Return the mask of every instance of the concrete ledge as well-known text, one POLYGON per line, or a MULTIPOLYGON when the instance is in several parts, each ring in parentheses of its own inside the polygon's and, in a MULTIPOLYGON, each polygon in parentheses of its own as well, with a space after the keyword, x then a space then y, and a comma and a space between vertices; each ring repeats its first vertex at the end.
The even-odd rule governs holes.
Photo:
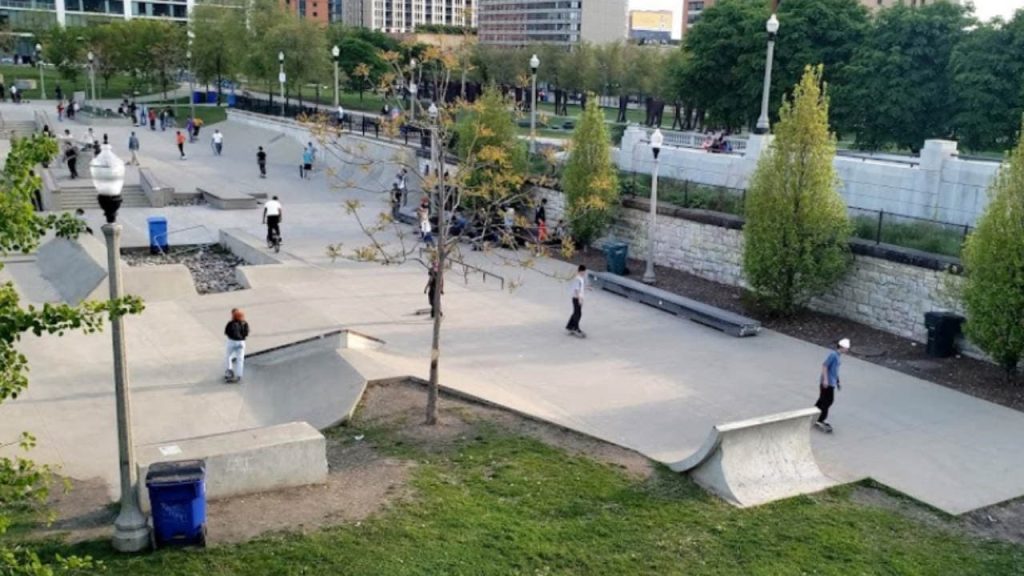
POLYGON ((201 194, 208 204, 218 209, 225 210, 248 209, 254 209, 259 207, 259 201, 252 195, 241 192, 224 190, 218 191, 211 191, 201 188, 195 189, 201 194))
POLYGON ((814 457, 810 440, 812 422, 820 414, 816 407, 715 426, 699 450, 685 460, 669 465, 673 471, 687 473, 700 485, 732 504, 741 507, 754 506, 798 495, 820 491, 837 484, 821 471, 814 457))
POLYGON ((59 238, 54 238, 40 247, 37 256, 37 263, 41 276, 51 284, 64 302, 75 304, 94 298, 106 298, 103 292, 106 287, 103 283, 107 276, 106 259, 106 249, 102 241, 92 235, 84 234, 75 241, 59 238))
MULTIPOLYGON (((220 243, 224 248, 230 251, 247 263, 253 265, 264 265, 285 264, 296 261, 288 255, 280 253, 274 254, 266 248, 263 240, 255 237, 242 229, 235 228, 231 229, 221 229, 219 233, 220 243)), ((239 269, 236 267, 236 276, 243 286, 248 286, 248 282, 241 282, 245 278, 239 276, 239 269)))
POLYGON ((144 512, 150 509, 148 491, 145 486, 145 477, 150 465, 155 462, 200 459, 206 463, 206 487, 208 500, 326 482, 328 470, 325 437, 306 422, 293 422, 285 424, 165 442, 137 447, 139 499, 144 512))
POLYGON ((157 208, 164 207, 175 199, 175 191, 174 187, 167 186, 154 175, 151 169, 144 167, 140 167, 139 174, 140 186, 152 206, 157 208))

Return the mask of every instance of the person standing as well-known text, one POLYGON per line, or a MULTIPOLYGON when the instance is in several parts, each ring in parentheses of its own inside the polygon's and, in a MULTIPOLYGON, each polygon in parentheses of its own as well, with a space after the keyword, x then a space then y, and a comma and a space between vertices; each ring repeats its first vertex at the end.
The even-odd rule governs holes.
POLYGON ((266 178, 266 167, 267 155, 262 146, 259 146, 257 154, 257 160, 260 173, 260 178, 266 178))
POLYGON ((231 310, 232 318, 227 324, 224 332, 227 339, 226 346, 226 360, 225 383, 236 383, 240 381, 244 372, 245 348, 245 341, 249 333, 249 327, 242 310, 236 308, 231 310))
POLYGON ((223 134, 218 131, 220 130, 216 128, 211 138, 211 141, 216 155, 220 156, 222 152, 223 142, 223 134))
POLYGON ((842 355, 848 353, 851 344, 849 339, 843 338, 836 343, 835 347, 827 356, 822 366, 819 382, 819 397, 815 405, 821 412, 816 424, 822 430, 829 433, 833 431, 832 426, 826 422, 829 414, 829 410, 833 403, 835 391, 841 389, 839 374, 842 355))
POLYGON ((537 240, 539 244, 543 244, 547 239, 546 216, 546 209, 547 199, 543 198, 535 214, 535 224, 537 227, 537 240))
POLYGON ((176 141, 177 145, 180 155, 180 159, 183 160, 186 158, 185 151, 184 153, 185 136, 179 129, 176 133, 176 141))
POLYGON ((129 138, 128 147, 130 151, 131 156, 130 163, 136 166, 140 165, 139 164, 138 155, 137 155, 140 148, 140 143, 136 134, 133 130, 129 138))
POLYGON ((65 157, 67 166, 69 170, 71 179, 78 179, 77 162, 78 153, 76 148, 73 143, 69 143, 65 149, 65 157))
POLYGON ((407 169, 403 166, 396 176, 394 186, 400 196, 401 204, 404 207, 407 203, 407 169))
POLYGON ((313 163, 313 159, 314 153, 311 145, 305 148, 303 152, 303 162, 301 174, 302 178, 310 180, 313 163))
POLYGON ((58 114, 58 118, 59 122, 62 122, 64 118, 64 111, 65 109, 63 100, 58 100, 57 107, 58 114))
POLYGON ((429 215, 429 210, 421 208, 418 211, 420 228, 422 239, 425 245, 432 247, 434 246, 434 240, 432 232, 432 227, 429 215))
POLYGON ((148 112, 148 116, 149 126, 152 132, 156 130, 156 125, 157 115, 154 109, 150 108, 148 112))
POLYGON ((587 268, 582 264, 578 266, 577 274, 572 282, 572 300, 573 312, 566 326, 568 334, 583 338, 586 337, 585 333, 580 329, 579 325, 582 313, 582 307, 586 285, 585 277, 587 268))
POLYGON ((263 222, 267 227, 267 244, 270 248, 273 244, 273 239, 276 238, 279 243, 281 239, 280 224, 283 214, 283 207, 276 195, 264 205, 263 218, 263 222))
POLYGON ((55 96, 58 101, 61 101, 63 98, 63 91, 60 85, 58 83, 55 88, 55 96))
POLYGON ((431 265, 428 272, 428 281, 424 291, 428 296, 430 308, 430 317, 433 318, 438 314, 444 315, 440 311, 439 303, 435 299, 440 288, 440 294, 443 294, 443 286, 441 276, 438 272, 436 263, 431 265), (436 301, 439 306, 434 306, 436 301))

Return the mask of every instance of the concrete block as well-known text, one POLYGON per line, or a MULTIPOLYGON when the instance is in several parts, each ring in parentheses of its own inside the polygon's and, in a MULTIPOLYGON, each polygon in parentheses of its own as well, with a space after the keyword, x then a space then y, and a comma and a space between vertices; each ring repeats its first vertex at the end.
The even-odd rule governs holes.
POLYGON ((252 195, 245 193, 236 191, 224 190, 213 191, 200 188, 195 189, 201 194, 208 204, 218 209, 225 210, 250 209, 255 209, 259 207, 259 201, 252 195))
POLYGON ((284 424, 164 442, 136 447, 140 503, 144 511, 150 510, 148 491, 145 486, 145 476, 151 464, 157 462, 199 459, 205 461, 207 498, 211 500, 215 499, 325 482, 328 476, 325 437, 305 421, 284 424))
POLYGON ((73 305, 93 298, 104 298, 105 280, 107 276, 106 263, 106 248, 102 240, 92 235, 83 234, 76 240, 55 238, 45 243, 38 251, 37 264, 42 277, 50 283, 63 301, 73 305))
POLYGON ((820 414, 816 407, 715 426, 699 450, 686 459, 670 465, 671 470, 688 473, 698 484, 734 505, 741 507, 754 506, 798 495, 816 492, 835 485, 835 481, 825 475, 819 467, 812 451, 810 439, 812 422, 820 414))
MULTIPOLYGON (((263 240, 255 237, 241 229, 220 229, 219 236, 221 246, 228 250, 251 265, 265 265, 284 264, 296 261, 292 258, 282 253, 274 254, 267 249, 263 240)), ((242 282, 244 287, 249 284, 242 282)), ((236 268, 236 278, 239 273, 236 268)))
POLYGON ((175 196, 175 191, 174 187, 167 186, 154 175, 151 169, 143 167, 139 169, 139 178, 140 186, 150 203, 152 207, 163 207, 174 200, 175 196))

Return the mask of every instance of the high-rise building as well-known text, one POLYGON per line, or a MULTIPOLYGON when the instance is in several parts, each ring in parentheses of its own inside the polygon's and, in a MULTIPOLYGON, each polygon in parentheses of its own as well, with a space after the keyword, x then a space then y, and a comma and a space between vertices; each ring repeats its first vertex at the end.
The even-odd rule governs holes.
POLYGON ((646 10, 634 10, 629 12, 629 37, 636 40, 660 42, 667 42, 671 40, 671 36, 673 20, 673 12, 669 10, 650 11, 646 10))
POLYGON ((70 26, 93 24, 122 19, 126 20, 138 17, 186 21, 195 0, 149 0, 145 1, 129 0, 1 0, 0 5, 0 22, 5 22, 14 31, 36 30, 48 28, 55 25, 70 26))
POLYGON ((330 13, 330 0, 280 0, 281 5, 287 10, 296 13, 299 17, 319 22, 326 23, 331 22, 330 13))
POLYGON ((398 33, 412 33, 418 25, 429 24, 436 24, 456 26, 474 26, 475 18, 473 7, 473 0, 361 0, 355 0, 350 2, 346 1, 342 7, 342 11, 360 12, 351 16, 343 14, 342 21, 354 25, 359 22, 364 26, 385 32, 398 33))
POLYGON ((478 0, 478 37, 481 44, 508 46, 522 46, 534 43, 545 43, 569 47, 584 42, 599 44, 622 40, 627 37, 627 0, 478 0))

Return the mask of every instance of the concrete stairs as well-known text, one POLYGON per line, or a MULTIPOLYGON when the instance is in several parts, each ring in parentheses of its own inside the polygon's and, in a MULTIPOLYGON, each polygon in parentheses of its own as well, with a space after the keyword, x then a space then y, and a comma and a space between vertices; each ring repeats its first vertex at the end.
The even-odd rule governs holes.
POLYGON ((30 120, 3 120, 0 126, 0 138, 7 139, 14 137, 23 137, 32 135, 36 130, 36 125, 34 121, 30 120))
MULTIPOLYGON (((54 194, 55 204, 55 209, 59 211, 71 211, 79 208, 86 209, 98 209, 99 205, 95 188, 88 184, 80 186, 69 186, 65 184, 54 194)), ((122 189, 123 204, 121 208, 144 207, 150 207, 151 205, 140 185, 126 185, 122 189)))

